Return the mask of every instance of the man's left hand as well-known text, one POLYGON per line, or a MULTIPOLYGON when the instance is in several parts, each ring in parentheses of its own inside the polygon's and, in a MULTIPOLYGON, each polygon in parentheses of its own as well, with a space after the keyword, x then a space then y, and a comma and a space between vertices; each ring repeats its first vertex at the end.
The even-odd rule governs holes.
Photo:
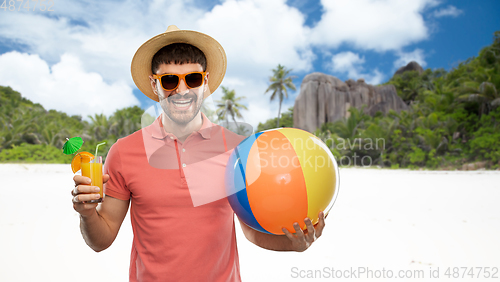
POLYGON ((291 241, 292 247, 295 251, 300 252, 307 250, 316 239, 320 237, 325 226, 325 220, 324 213, 320 211, 319 216, 319 220, 317 224, 313 227, 312 221, 308 218, 305 219, 304 222, 306 225, 307 229, 303 231, 300 227, 296 221, 293 225, 295 232, 296 233, 292 233, 285 228, 282 228, 282 230, 285 234, 291 241))

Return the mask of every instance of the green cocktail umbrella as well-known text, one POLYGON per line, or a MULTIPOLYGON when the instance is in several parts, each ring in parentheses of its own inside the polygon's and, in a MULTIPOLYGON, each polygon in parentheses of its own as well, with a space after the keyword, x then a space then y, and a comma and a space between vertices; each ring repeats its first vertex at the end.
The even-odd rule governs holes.
POLYGON ((83 145, 83 141, 81 137, 74 137, 69 139, 67 138, 66 137, 67 140, 63 146, 63 148, 62 149, 64 154, 73 154, 79 150, 82 146, 83 145))

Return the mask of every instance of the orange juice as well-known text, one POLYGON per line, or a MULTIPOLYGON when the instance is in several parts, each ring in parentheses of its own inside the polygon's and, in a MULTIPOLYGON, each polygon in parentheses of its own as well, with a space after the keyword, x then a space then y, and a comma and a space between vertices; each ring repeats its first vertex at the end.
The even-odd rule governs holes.
POLYGON ((92 203, 101 202, 102 202, 103 198, 103 191, 102 168, 102 161, 101 157, 96 157, 95 159, 90 162, 82 162, 81 164, 81 168, 82 176, 90 177, 91 181, 91 186, 98 186, 100 189, 99 193, 100 195, 100 199, 96 200, 88 201, 92 203))

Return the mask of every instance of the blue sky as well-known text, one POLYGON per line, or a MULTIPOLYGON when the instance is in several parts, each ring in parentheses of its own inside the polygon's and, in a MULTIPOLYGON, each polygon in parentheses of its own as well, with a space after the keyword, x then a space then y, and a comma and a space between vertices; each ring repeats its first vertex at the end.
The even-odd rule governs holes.
MULTIPOLYGON (((269 95, 264 95, 271 69, 280 64, 293 69, 294 81, 298 88, 284 103, 283 108, 292 107, 304 75, 314 72, 321 72, 338 77, 342 80, 363 78, 368 82, 375 84, 386 82, 399 67, 414 59, 426 68, 442 68, 449 70, 468 58, 476 56, 482 47, 491 44, 494 30, 500 30, 500 1, 390 0, 248 0, 204 1, 200 0, 108 1, 102 0, 66 1, 54 0, 53 11, 41 11, 35 7, 17 10, 0 9, 0 85, 10 86, 32 100, 40 103, 46 108, 84 116, 96 113, 111 114, 117 109, 138 104, 145 109, 155 104, 134 87, 130 74, 130 62, 137 48, 149 38, 166 30, 172 23, 183 29, 191 29, 209 34, 221 43, 228 55, 228 69, 222 85, 235 89, 237 94, 245 97, 249 110, 244 112, 244 120, 254 126, 277 115, 278 103, 269 101, 269 95)), ((221 98, 220 88, 212 96, 213 101, 221 98)))

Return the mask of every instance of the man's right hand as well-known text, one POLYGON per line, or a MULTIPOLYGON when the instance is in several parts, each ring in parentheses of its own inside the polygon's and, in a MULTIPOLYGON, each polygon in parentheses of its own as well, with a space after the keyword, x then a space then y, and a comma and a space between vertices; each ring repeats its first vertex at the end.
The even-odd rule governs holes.
MULTIPOLYGON (((75 183, 75 188, 71 192, 72 196, 73 208, 83 217, 87 217, 95 214, 95 210, 99 203, 88 203, 88 201, 95 200, 100 198, 99 191, 99 187, 90 185, 92 179, 79 175, 75 175, 73 179, 75 183)), ((106 183, 109 179, 109 175, 106 173, 103 177, 103 183, 106 183)))
MULTIPOLYGON (((91 186, 90 178, 78 175, 75 175, 73 179, 75 183, 75 188, 71 191, 73 204, 74 209, 80 214, 80 229, 85 241, 94 251, 99 252, 109 247, 116 237, 128 210, 130 200, 121 200, 107 195, 99 207, 97 203, 88 203, 89 200, 99 199, 99 191, 96 186, 91 186)), ((103 174, 103 183, 107 183, 110 178, 109 174, 103 174)))

